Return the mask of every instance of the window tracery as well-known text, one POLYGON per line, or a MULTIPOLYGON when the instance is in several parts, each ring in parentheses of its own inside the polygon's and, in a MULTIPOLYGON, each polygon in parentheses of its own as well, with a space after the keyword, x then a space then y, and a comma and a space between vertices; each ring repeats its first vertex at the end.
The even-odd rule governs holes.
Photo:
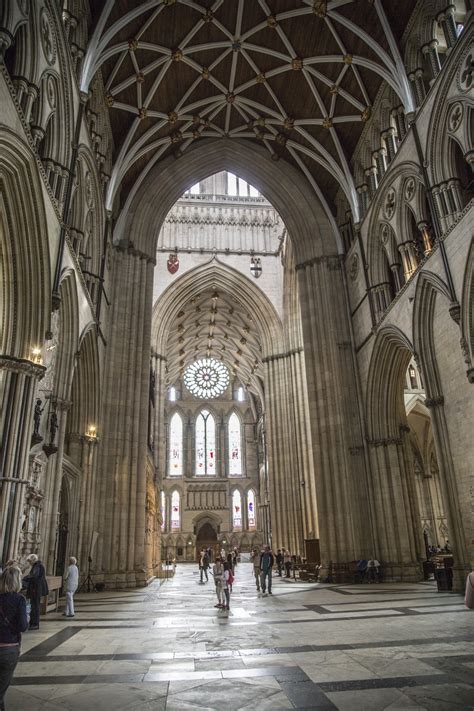
POLYGON ((196 476, 216 476, 216 461, 215 457, 216 453, 215 448, 216 444, 215 421, 213 416, 209 411, 204 409, 200 412, 196 421, 195 438, 195 450, 196 476))
POLYGON ((201 399, 213 399, 224 393, 229 383, 229 372, 226 366, 221 362, 213 358, 203 358, 194 362, 185 370, 184 377, 184 382, 189 392, 201 399))

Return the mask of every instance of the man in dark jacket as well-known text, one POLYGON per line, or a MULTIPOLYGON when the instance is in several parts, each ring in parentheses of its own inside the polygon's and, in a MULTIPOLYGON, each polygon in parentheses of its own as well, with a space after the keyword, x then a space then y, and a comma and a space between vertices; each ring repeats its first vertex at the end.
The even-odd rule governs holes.
POLYGON ((262 593, 266 596, 266 583, 268 578, 268 594, 272 595, 272 570, 274 563, 274 557, 268 545, 266 545, 260 559, 261 583, 262 593))
POLYGON ((278 548, 276 556, 276 561, 278 572, 278 576, 282 578, 282 571, 284 559, 284 556, 280 548, 279 550, 278 548))
POLYGON ((40 606, 41 597, 48 595, 49 591, 46 578, 45 569, 42 563, 36 554, 31 554, 27 559, 31 566, 29 574, 23 578, 23 586, 26 587, 27 596, 30 600, 31 606, 31 612, 29 630, 39 630, 40 606))

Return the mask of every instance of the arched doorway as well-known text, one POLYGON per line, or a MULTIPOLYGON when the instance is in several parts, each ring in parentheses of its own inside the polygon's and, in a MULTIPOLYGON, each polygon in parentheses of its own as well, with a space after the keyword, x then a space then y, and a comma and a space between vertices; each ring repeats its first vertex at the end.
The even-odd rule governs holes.
POLYGON ((199 528, 196 539, 196 557, 199 557, 199 551, 203 548, 211 548, 214 552, 217 547, 217 527, 207 519, 199 528))

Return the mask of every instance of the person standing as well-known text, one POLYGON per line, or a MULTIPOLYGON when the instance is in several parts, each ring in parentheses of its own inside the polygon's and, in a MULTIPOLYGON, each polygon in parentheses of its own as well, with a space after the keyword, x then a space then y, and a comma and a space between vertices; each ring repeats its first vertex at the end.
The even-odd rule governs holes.
POLYGON ((0 710, 5 711, 4 696, 10 684, 19 658, 21 641, 21 633, 27 630, 28 624, 26 601, 23 595, 19 594, 22 586, 20 569, 15 565, 6 566, 0 577, 0 710))
POLYGON ((207 551, 204 549, 202 549, 200 559, 200 583, 204 584, 203 575, 204 574, 206 578, 206 582, 208 582, 209 557, 207 551))
POLYGON ((79 575, 77 564, 77 559, 74 557, 69 557, 69 565, 65 574, 64 580, 66 595, 66 608, 64 616, 69 617, 75 617, 74 604, 74 595, 78 587, 79 575))
POLYGON ((27 596, 30 600, 31 606, 31 615, 29 627, 30 630, 38 630, 40 618, 40 602, 42 597, 48 595, 49 591, 44 566, 35 553, 27 557, 27 561, 31 566, 29 574, 23 578, 23 585, 27 591, 27 596))
POLYGON ((232 584, 234 579, 232 569, 229 563, 225 562, 223 566, 224 570, 223 579, 222 583, 225 600, 225 605, 223 605, 223 609, 230 610, 230 596, 232 589, 232 584))
POLYGON ((278 576, 282 578, 282 572, 284 560, 284 556, 280 548, 279 550, 278 548, 276 556, 276 561, 278 572, 278 576))
POLYGON ((291 571, 292 559, 291 554, 289 550, 285 550, 284 555, 284 564, 286 572, 286 578, 290 578, 291 576, 291 571))
POLYGON ((216 593, 217 598, 219 602, 214 607, 221 608, 225 607, 224 598, 225 598, 223 585, 224 581, 224 570, 221 559, 220 557, 217 557, 213 569, 212 573, 214 578, 216 593))
POLYGON ((268 594, 272 596, 272 570, 274 563, 274 557, 268 545, 266 545, 262 554, 260 558, 261 580, 261 586, 263 595, 266 595, 267 583, 268 585, 268 594))
POLYGON ((260 591, 260 579, 261 575, 260 560, 260 554, 257 548, 254 548, 251 554, 251 561, 253 565, 253 570, 256 584, 256 588, 259 593, 260 591))

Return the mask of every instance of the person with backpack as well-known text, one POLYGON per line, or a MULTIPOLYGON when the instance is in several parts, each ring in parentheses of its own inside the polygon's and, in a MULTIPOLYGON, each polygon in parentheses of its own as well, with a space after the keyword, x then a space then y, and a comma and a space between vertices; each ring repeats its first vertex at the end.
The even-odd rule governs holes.
POLYGON ((46 578, 45 568, 36 554, 32 554, 27 557, 27 561, 31 566, 29 574, 23 578, 23 587, 26 587, 26 593, 31 603, 31 615, 29 627, 30 630, 38 630, 40 619, 40 602, 42 597, 48 595, 49 590, 46 578))
POLYGON ((274 563, 274 557, 269 546, 266 545, 262 554, 260 558, 261 582, 262 593, 266 596, 267 580, 268 582, 268 594, 272 596, 272 571, 274 563))
POLYGON ((7 565, 0 577, 0 710, 5 711, 4 696, 11 682, 20 655, 21 633, 27 631, 28 623, 26 601, 23 595, 19 594, 22 586, 20 569, 14 565, 7 565))

